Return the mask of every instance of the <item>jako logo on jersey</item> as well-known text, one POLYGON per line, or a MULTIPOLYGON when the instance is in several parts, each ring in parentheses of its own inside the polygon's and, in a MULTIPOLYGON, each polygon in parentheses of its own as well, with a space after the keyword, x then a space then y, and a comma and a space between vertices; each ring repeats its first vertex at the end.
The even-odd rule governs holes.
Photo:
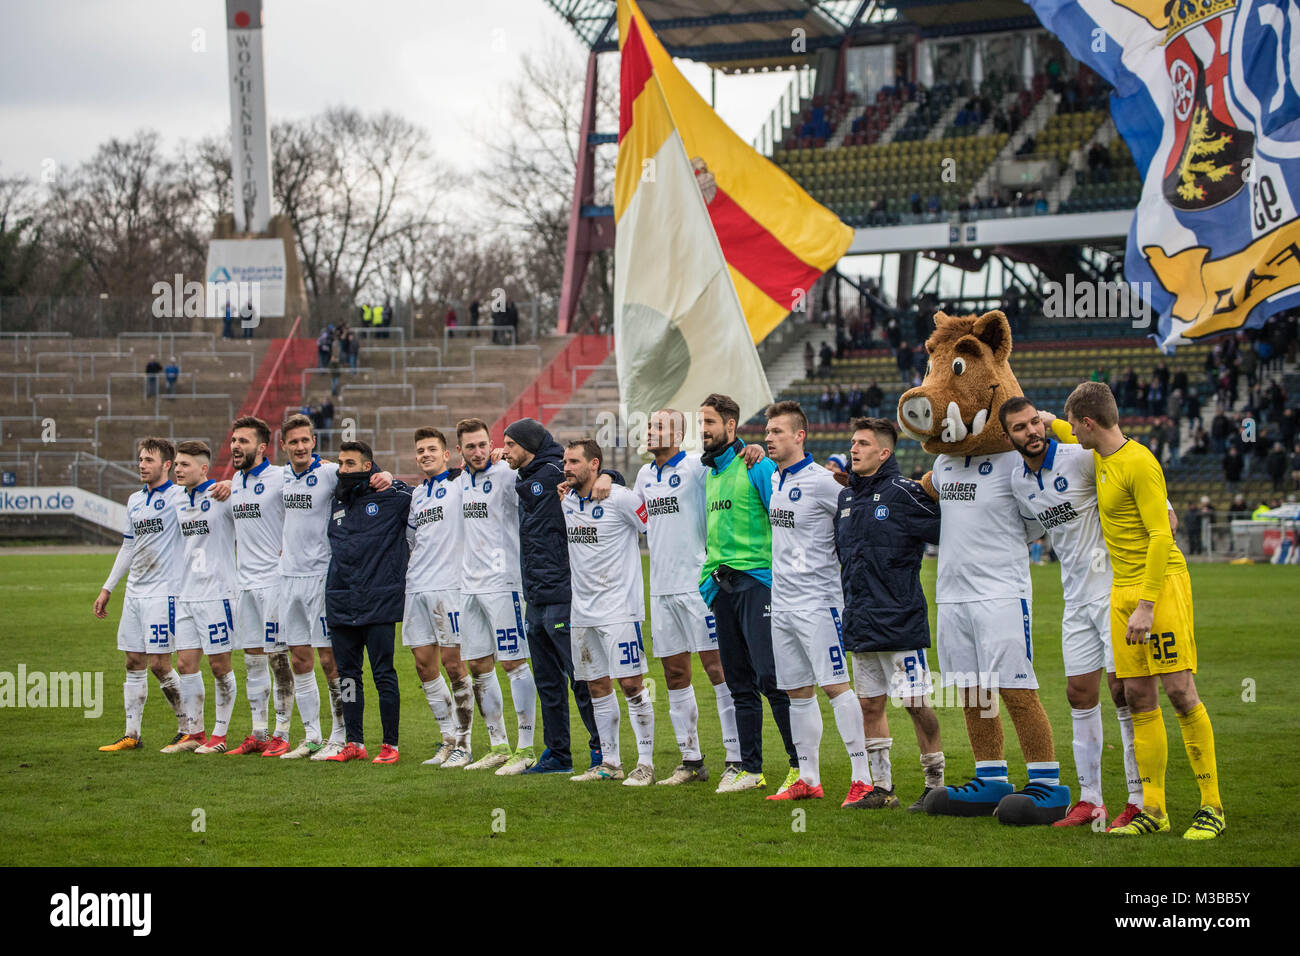
POLYGON ((1058 476, 1054 482, 1055 489, 1059 492, 1065 492, 1068 486, 1068 482, 1065 476, 1058 476))
POLYGON ((259 495, 263 492, 265 487, 263 483, 260 482, 255 485, 254 490, 255 494, 259 495))
POLYGON ((377 503, 371 502, 366 505, 366 511, 367 515, 372 516, 376 515, 379 509, 377 503))
POLYGON ((207 512, 210 508, 210 500, 204 499, 201 503, 200 507, 202 511, 207 512))
POLYGON ((447 489, 444 487, 439 487, 435 492, 435 498, 443 498, 447 493, 447 489))
POLYGON ((889 512, 888 506, 884 505, 879 505, 874 512, 874 517, 878 520, 884 520, 888 518, 889 512))
POLYGON ((542 484, 538 481, 534 481, 530 487, 531 492, 536 496, 540 496, 542 494, 543 490, 542 484))
POLYGON ((794 487, 789 494, 790 501, 796 501, 800 499, 802 495, 802 490, 798 487, 794 487))
POLYGON ((993 469, 992 463, 988 461, 984 461, 979 465, 978 470, 979 474, 983 475, 987 475, 991 473, 993 469))
POLYGON ((306 483, 309 487, 313 487, 317 484, 318 480, 317 476, 313 474, 314 475, 308 475, 306 479, 306 483))
POLYGON ((598 505, 593 507, 591 514, 593 519, 600 519, 603 515, 603 507, 598 505))
POLYGON ((165 503, 164 499, 160 498, 153 503, 153 507, 157 510, 161 510, 165 507, 165 503))
POLYGON ((670 487, 676 488, 680 485, 681 481, 680 475, 675 474, 669 477, 669 483, 670 487))
POLYGON ((490 479, 484 482, 482 490, 484 494, 490 493, 492 485, 490 479))

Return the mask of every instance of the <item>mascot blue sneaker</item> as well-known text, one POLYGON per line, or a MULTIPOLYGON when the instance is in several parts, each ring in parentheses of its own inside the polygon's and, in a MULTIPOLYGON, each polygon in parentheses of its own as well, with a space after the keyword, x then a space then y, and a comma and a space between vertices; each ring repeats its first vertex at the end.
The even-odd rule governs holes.
POLYGON ((1000 822, 1007 825, 1030 826, 1049 825, 1063 818, 1068 811, 1071 801, 1070 788, 1059 784, 1054 785, 1034 782, 1029 784, 1022 790, 1005 796, 996 807, 995 815, 1000 822))
POLYGON ((1004 800, 1016 795, 1010 782, 985 780, 977 777, 962 786, 949 786, 934 790, 926 799, 925 808, 926 814, 969 817, 994 815, 1004 800))

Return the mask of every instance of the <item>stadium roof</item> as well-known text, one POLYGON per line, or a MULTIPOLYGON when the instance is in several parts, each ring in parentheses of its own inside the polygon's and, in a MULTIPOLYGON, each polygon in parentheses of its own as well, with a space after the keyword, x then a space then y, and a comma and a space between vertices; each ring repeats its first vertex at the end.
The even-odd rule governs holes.
MULTIPOLYGON (((839 46, 849 37, 857 44, 888 41, 903 36, 938 37, 971 33, 1032 28, 1041 25, 1022 0, 820 0, 638 0, 640 7, 671 56, 702 61, 725 72, 800 65, 820 49, 839 46), (792 51, 793 29, 804 29, 804 50, 792 51)), ((545 0, 592 50, 603 52, 617 50, 617 0, 545 0)))

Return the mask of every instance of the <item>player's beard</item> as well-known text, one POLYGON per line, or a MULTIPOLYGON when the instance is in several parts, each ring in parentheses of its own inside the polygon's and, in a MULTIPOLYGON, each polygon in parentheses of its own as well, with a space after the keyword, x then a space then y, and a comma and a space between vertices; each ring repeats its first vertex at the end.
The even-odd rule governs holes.
POLYGON ((731 443, 727 440, 725 430, 715 444, 706 444, 703 448, 708 455, 715 457, 725 449, 731 443))
POLYGON ((1037 439, 1042 443, 1042 447, 1038 451, 1030 453, 1027 449, 1029 444, 1021 445, 1008 435, 1008 439, 1012 445, 1012 447, 1026 459, 1036 457, 1041 454, 1046 450, 1046 438, 1037 439))

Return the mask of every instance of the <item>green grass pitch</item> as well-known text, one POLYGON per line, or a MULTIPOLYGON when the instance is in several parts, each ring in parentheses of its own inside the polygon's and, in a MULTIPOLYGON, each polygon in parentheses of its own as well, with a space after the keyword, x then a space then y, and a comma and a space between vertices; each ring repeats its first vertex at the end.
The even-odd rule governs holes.
MULTIPOLYGON (((142 751, 102 754, 95 749, 121 735, 121 655, 114 649, 121 595, 115 595, 108 621, 95 621, 90 606, 112 561, 108 555, 0 555, 0 672, 103 671, 103 716, 91 720, 75 709, 0 709, 0 865, 773 865, 1297 865, 1300 841, 1289 815, 1297 781, 1296 697, 1300 587, 1294 567, 1194 565, 1192 571, 1200 662, 1198 687, 1213 721, 1228 829, 1217 842, 1195 843, 1178 838, 1197 806, 1196 790, 1172 710, 1163 700, 1169 743, 1168 795, 1174 833, 1124 841, 1086 830, 1017 829, 986 819, 942 819, 896 811, 849 811, 838 808, 848 785, 848 761, 823 698, 822 769, 828 799, 794 804, 765 802, 761 792, 717 796, 712 785, 632 790, 613 784, 578 785, 561 776, 511 778, 421 767, 437 743, 437 727, 423 698, 408 651, 396 648, 402 691, 401 764, 381 766, 157 753, 174 733, 174 718, 151 675, 142 751)), ((1057 566, 1033 568, 1035 660, 1065 782, 1075 783, 1059 638, 1062 597, 1057 566)), ((905 712, 890 709, 895 786, 906 806, 922 787, 917 746, 905 712)), ((966 781, 974 768, 959 709, 939 708, 950 784, 966 781)), ((1113 814, 1124 804, 1123 769, 1112 705, 1103 701, 1105 798, 1113 814)), ((714 697, 699 667, 695 677, 706 760, 716 780, 723 763, 714 697)), ((656 679, 656 771, 667 774, 678 761, 660 668, 652 658, 650 676, 656 679)), ((764 744, 769 794, 784 777, 784 755, 769 717, 764 744)), ((235 655, 240 691, 230 734, 237 741, 249 729, 242 664, 235 655)), ((1023 764, 1009 720, 1003 716, 1013 784, 1024 785, 1023 764)), ((367 739, 379 740, 377 705, 367 676, 367 739)), ((624 766, 636 754, 622 697, 624 766)), ((475 717, 475 750, 487 747, 481 717, 475 717)), ((926 592, 933 594, 934 565, 926 562, 926 592)), ((585 735, 574 711, 574 738, 580 748, 585 735)), ((514 720, 506 690, 507 725, 514 739, 514 720)), ((208 727, 214 698, 207 672, 208 727)))

